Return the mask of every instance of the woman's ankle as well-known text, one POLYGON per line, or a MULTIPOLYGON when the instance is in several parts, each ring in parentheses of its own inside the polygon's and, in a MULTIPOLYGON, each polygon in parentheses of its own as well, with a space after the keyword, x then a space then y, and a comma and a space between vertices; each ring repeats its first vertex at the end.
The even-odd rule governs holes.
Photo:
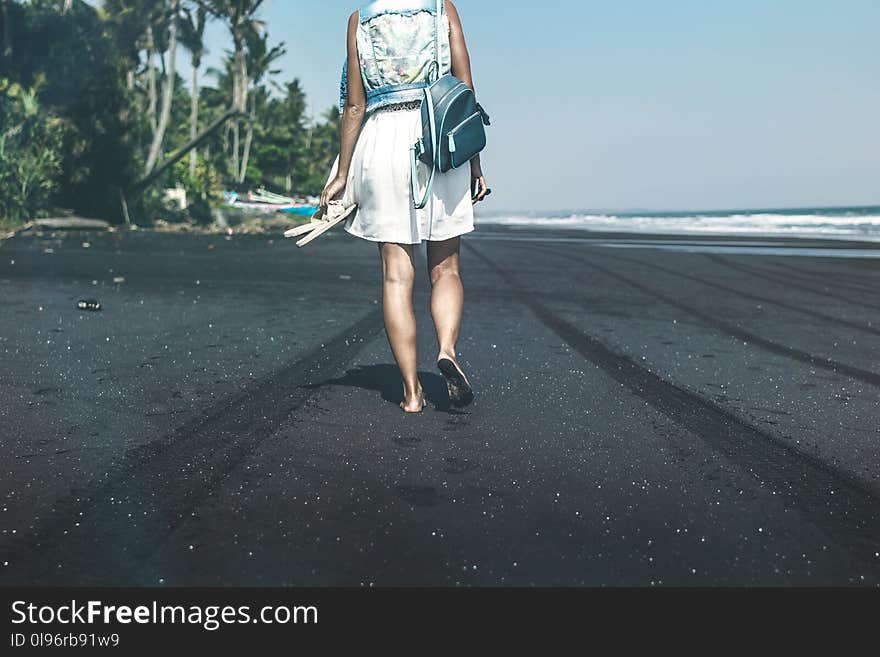
POLYGON ((455 348, 441 348, 438 353, 437 360, 448 359, 457 362, 457 356, 455 348))

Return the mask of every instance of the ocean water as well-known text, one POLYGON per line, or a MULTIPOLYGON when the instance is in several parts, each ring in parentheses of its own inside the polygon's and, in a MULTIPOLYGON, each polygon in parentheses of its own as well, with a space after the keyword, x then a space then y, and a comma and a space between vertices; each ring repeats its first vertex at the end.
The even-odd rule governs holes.
POLYGON ((814 208, 687 212, 619 212, 581 211, 550 213, 505 213, 479 214, 476 223, 539 228, 556 228, 581 229, 586 231, 665 234, 778 236, 850 239, 880 242, 880 206, 866 207, 814 208))

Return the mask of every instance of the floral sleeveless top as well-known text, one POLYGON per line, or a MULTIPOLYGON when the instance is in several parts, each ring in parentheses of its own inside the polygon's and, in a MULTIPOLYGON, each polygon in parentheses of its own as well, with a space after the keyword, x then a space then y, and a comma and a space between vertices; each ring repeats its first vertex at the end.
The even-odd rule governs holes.
MULTIPOLYGON (((374 0, 360 8, 357 35, 358 58, 367 99, 367 112, 392 104, 420 100, 435 58, 435 24, 436 0, 374 0)), ((449 40, 449 24, 443 1, 441 4, 440 37, 440 76, 451 71, 451 52, 449 40)), ((340 92, 340 112, 344 105, 347 94, 347 61, 343 68, 340 92)))

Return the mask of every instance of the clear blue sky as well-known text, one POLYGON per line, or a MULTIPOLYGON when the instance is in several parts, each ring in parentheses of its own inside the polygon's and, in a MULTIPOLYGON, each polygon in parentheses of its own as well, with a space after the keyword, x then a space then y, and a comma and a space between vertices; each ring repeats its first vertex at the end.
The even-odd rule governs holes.
MULTIPOLYGON (((555 0, 551 2, 457 0, 472 58, 478 96, 493 118, 483 165, 495 193, 486 209, 558 210, 567 209, 688 209, 880 204, 880 3, 876 0, 668 0, 555 0)), ((268 0, 262 13, 273 41, 285 41, 288 53, 281 63, 282 79, 300 77, 315 115, 336 102, 347 15, 359 5, 357 0, 268 0)), ((221 25, 210 27, 208 66, 230 46, 221 25)))

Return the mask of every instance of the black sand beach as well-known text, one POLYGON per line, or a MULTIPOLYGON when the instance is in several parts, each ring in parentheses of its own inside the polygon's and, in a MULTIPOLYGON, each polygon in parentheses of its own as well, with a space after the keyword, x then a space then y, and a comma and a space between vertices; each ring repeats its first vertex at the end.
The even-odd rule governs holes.
POLYGON ((402 388, 381 326, 376 248, 337 232, 302 251, 280 237, 171 235, 146 231, 23 233, 0 245, 0 470, 0 584, 92 585, 878 585, 880 576, 880 259, 836 255, 878 255, 879 245, 816 240, 615 235, 484 228, 467 240, 462 259, 468 300, 460 353, 478 396, 465 412, 449 408, 438 372, 423 268, 417 290, 422 378, 430 406, 421 416, 405 416, 397 406, 402 388), (100 313, 77 309, 84 297, 101 301, 100 313))

